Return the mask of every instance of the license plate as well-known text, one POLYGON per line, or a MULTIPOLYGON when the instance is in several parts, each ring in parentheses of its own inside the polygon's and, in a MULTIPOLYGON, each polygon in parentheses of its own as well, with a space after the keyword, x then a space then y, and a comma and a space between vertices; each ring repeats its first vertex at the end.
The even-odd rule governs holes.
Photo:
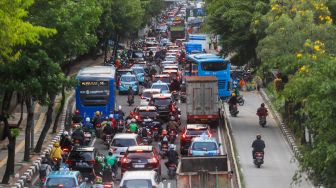
POLYGON ((144 168, 144 165, 142 164, 134 164, 133 167, 136 168, 144 168))
POLYGON ((81 162, 77 162, 76 165, 79 166, 83 166, 85 164, 81 162))

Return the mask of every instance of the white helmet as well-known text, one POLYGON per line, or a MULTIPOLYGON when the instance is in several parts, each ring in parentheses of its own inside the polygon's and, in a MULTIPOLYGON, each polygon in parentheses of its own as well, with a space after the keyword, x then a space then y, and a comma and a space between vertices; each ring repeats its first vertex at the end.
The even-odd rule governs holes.
POLYGON ((120 104, 118 107, 118 110, 121 110, 122 108, 120 104))
POLYGON ((86 119, 86 122, 90 122, 90 118, 88 116, 86 119))
POLYGON ((174 144, 170 144, 169 147, 171 150, 175 150, 175 145, 174 144))
POLYGON ((68 136, 70 134, 66 131, 64 131, 63 134, 64 136, 68 136))
POLYGON ((133 118, 132 117, 131 122, 135 122, 137 121, 133 118))
POLYGON ((114 116, 115 115, 111 114, 110 113, 109 118, 114 118, 114 116))
POLYGON ((170 120, 174 121, 176 119, 174 118, 176 117, 172 116, 171 115, 170 120))

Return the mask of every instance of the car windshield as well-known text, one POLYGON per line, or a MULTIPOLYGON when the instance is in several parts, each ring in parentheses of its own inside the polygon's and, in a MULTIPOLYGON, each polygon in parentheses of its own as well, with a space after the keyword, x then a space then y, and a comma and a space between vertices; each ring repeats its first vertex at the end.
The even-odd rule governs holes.
POLYGON ((52 178, 48 178, 46 183, 46 187, 55 188, 63 187, 66 188, 71 188, 76 187, 76 183, 75 178, 65 177, 56 177, 52 178))
POLYGON ((125 180, 123 183, 123 184, 122 188, 152 188, 151 180, 147 179, 136 179, 132 180, 125 180))
POLYGON ((122 78, 121 76, 121 81, 124 82, 132 82, 136 81, 136 78, 133 76, 123 76, 122 78))
POLYGON ((160 80, 165 83, 170 83, 170 78, 168 77, 155 77, 154 80, 154 82, 156 82, 160 80))
POLYGON ((154 89, 160 89, 162 91, 169 90, 169 87, 166 85, 159 84, 155 84, 154 86, 153 84, 151 88, 154 89))
POLYGON ((139 111, 139 115, 142 117, 156 117, 157 113, 156 111, 139 111))
POLYGON ((196 129, 198 130, 194 129, 187 129, 187 135, 194 135, 198 136, 204 134, 202 133, 206 133, 207 135, 207 130, 205 129, 196 129))
POLYGON ((200 65, 202 66, 202 70, 207 71, 215 71, 226 70, 227 68, 227 63, 225 62, 204 62, 200 65))
POLYGON ((145 70, 141 69, 136 68, 138 69, 133 69, 133 70, 135 73, 136 74, 144 73, 144 71, 145 70))
POLYGON ((119 147, 127 147, 136 145, 136 143, 134 139, 114 139, 112 143, 112 146, 119 147))
POLYGON ((70 159, 75 160, 79 160, 88 161, 93 160, 94 156, 93 157, 93 152, 85 151, 74 151, 70 152, 69 160, 70 159))
POLYGON ((143 97, 147 98, 151 98, 153 94, 156 94, 160 92, 144 92, 143 95, 143 97))
POLYGON ((157 105, 161 106, 165 105, 169 105, 171 101, 170 98, 157 98, 155 99, 154 100, 154 104, 157 105))
POLYGON ((192 148, 192 150, 201 151, 212 151, 217 149, 217 145, 213 142, 194 142, 192 148))

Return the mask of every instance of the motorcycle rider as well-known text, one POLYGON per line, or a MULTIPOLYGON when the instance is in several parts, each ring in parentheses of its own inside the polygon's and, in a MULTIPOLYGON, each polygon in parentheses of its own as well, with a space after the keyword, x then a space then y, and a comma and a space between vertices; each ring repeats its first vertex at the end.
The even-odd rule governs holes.
POLYGON ((168 130, 169 132, 174 131, 176 134, 178 129, 178 124, 175 120, 175 118, 176 117, 172 116, 171 115, 170 120, 167 125, 168 126, 168 130))
POLYGON ((253 141, 252 146, 253 149, 252 154, 254 160, 255 158, 255 153, 258 152, 262 152, 264 155, 265 142, 261 139, 261 135, 259 134, 256 136, 256 140, 253 141))
MULTIPOLYGON (((83 130, 88 131, 92 131, 94 128, 94 126, 91 122, 89 117, 88 116, 85 120, 84 124, 83 125, 83 130)), ((98 121, 97 119, 96 121, 98 121)))
POLYGON ((109 123, 111 122, 107 123, 103 130, 103 139, 105 142, 106 136, 107 135, 111 135, 111 136, 115 134, 116 132, 115 131, 112 127, 111 123, 109 123))
POLYGON ((101 124, 102 123, 102 119, 101 114, 99 111, 96 111, 95 114, 94 118, 93 116, 92 123, 95 128, 97 125, 97 124, 101 124))
POLYGON ((259 115, 259 119, 260 121, 262 117, 266 117, 268 115, 268 111, 267 108, 266 108, 264 103, 261 103, 261 106, 258 108, 257 113, 258 117, 259 115))
POLYGON ((168 145, 168 141, 167 130, 165 129, 163 129, 162 134, 162 138, 160 143, 158 143, 159 149, 162 150, 162 148, 161 148, 163 144, 164 146, 164 144, 168 145))
POLYGON ((44 157, 42 158, 41 163, 43 164, 47 164, 51 166, 53 165, 53 161, 52 160, 49 152, 46 152, 44 157))
POLYGON ((47 151, 41 161, 41 165, 39 171, 40 178, 42 177, 46 178, 48 175, 52 170, 53 161, 51 160, 50 155, 47 151))
POLYGON ((80 111, 78 110, 79 109, 75 110, 75 112, 72 117, 72 124, 76 124, 81 123, 83 119, 80 115, 80 111))
POLYGON ((134 91, 131 86, 130 86, 128 90, 128 102, 134 103, 134 91))
POLYGON ((83 145, 84 135, 83 131, 82 131, 80 126, 78 124, 75 128, 75 130, 72 134, 71 136, 73 140, 79 140, 81 145, 83 145))
POLYGON ((131 124, 130 122, 129 127, 131 133, 135 133, 137 131, 138 127, 138 126, 135 119, 133 117, 131 120, 131 124))
POLYGON ((67 131, 64 131, 61 137, 60 144, 61 148, 66 148, 70 149, 72 147, 72 143, 68 133, 67 131))
POLYGON ((110 166, 115 175, 117 174, 117 157, 113 155, 113 154, 110 150, 107 155, 105 157, 105 161, 107 166, 110 166))
POLYGON ((230 98, 228 102, 229 106, 229 111, 231 111, 234 105, 235 106, 236 106, 238 102, 237 97, 235 93, 232 93, 230 98))
POLYGON ((172 101, 170 101, 170 103, 168 107, 170 112, 173 113, 175 113, 177 111, 175 103, 172 101))
POLYGON ((170 90, 171 92, 176 91, 180 91, 180 85, 179 81, 175 78, 174 80, 173 78, 173 81, 170 86, 170 90))
POLYGON ((62 159, 63 152, 59 146, 59 143, 57 142, 55 142, 53 146, 54 146, 51 151, 51 157, 53 160, 57 160, 56 166, 56 170, 58 170, 60 166, 62 159))
POLYGON ((169 164, 173 164, 172 163, 176 165, 177 167, 178 163, 178 154, 175 149, 175 147, 172 143, 169 147, 169 151, 167 152, 167 156, 168 160, 169 161, 165 162, 165 167, 166 165, 167 169, 169 168, 169 164))
POLYGON ((97 176, 95 182, 94 188, 104 188, 103 182, 101 177, 97 176))
POLYGON ((146 138, 148 134, 147 129, 145 126, 141 126, 143 127, 140 127, 138 132, 139 132, 142 138, 146 138))
POLYGON ((116 114, 118 114, 118 120, 123 120, 125 115, 125 114, 122 110, 122 108, 120 104, 118 107, 118 111, 116 111, 116 114))

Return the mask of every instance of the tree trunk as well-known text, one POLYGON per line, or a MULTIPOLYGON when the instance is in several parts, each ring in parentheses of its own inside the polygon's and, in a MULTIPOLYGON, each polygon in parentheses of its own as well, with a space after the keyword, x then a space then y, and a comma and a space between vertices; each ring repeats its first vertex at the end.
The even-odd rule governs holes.
POLYGON ((13 175, 14 173, 15 152, 15 150, 16 138, 14 137, 10 134, 10 130, 7 118, 5 115, 1 115, 1 121, 3 121, 5 125, 5 132, 6 132, 8 136, 9 144, 7 145, 8 151, 8 157, 5 172, 2 181, 3 184, 7 184, 9 183, 10 175, 13 175))
POLYGON ((41 133, 38 141, 35 147, 34 152, 38 153, 41 152, 42 146, 44 142, 44 141, 49 129, 50 129, 52 122, 53 109, 56 96, 56 94, 54 93, 50 94, 49 93, 50 101, 50 102, 48 106, 46 121, 41 133))
POLYGON ((27 115, 27 123, 25 131, 25 142, 24 159, 22 160, 27 161, 29 161, 30 157, 30 149, 31 137, 31 133, 32 127, 34 123, 34 112, 32 98, 29 96, 27 96, 25 100, 26 101, 27 115))
POLYGON ((59 120, 62 113, 65 101, 65 88, 66 87, 62 86, 62 91, 61 93, 62 97, 61 95, 62 99, 61 97, 61 103, 56 115, 54 123, 52 132, 55 133, 56 133, 58 125, 59 120))
POLYGON ((23 119, 23 113, 24 103, 23 99, 21 99, 20 104, 20 112, 21 110, 20 118, 17 124, 17 127, 20 127, 21 124, 23 119))

